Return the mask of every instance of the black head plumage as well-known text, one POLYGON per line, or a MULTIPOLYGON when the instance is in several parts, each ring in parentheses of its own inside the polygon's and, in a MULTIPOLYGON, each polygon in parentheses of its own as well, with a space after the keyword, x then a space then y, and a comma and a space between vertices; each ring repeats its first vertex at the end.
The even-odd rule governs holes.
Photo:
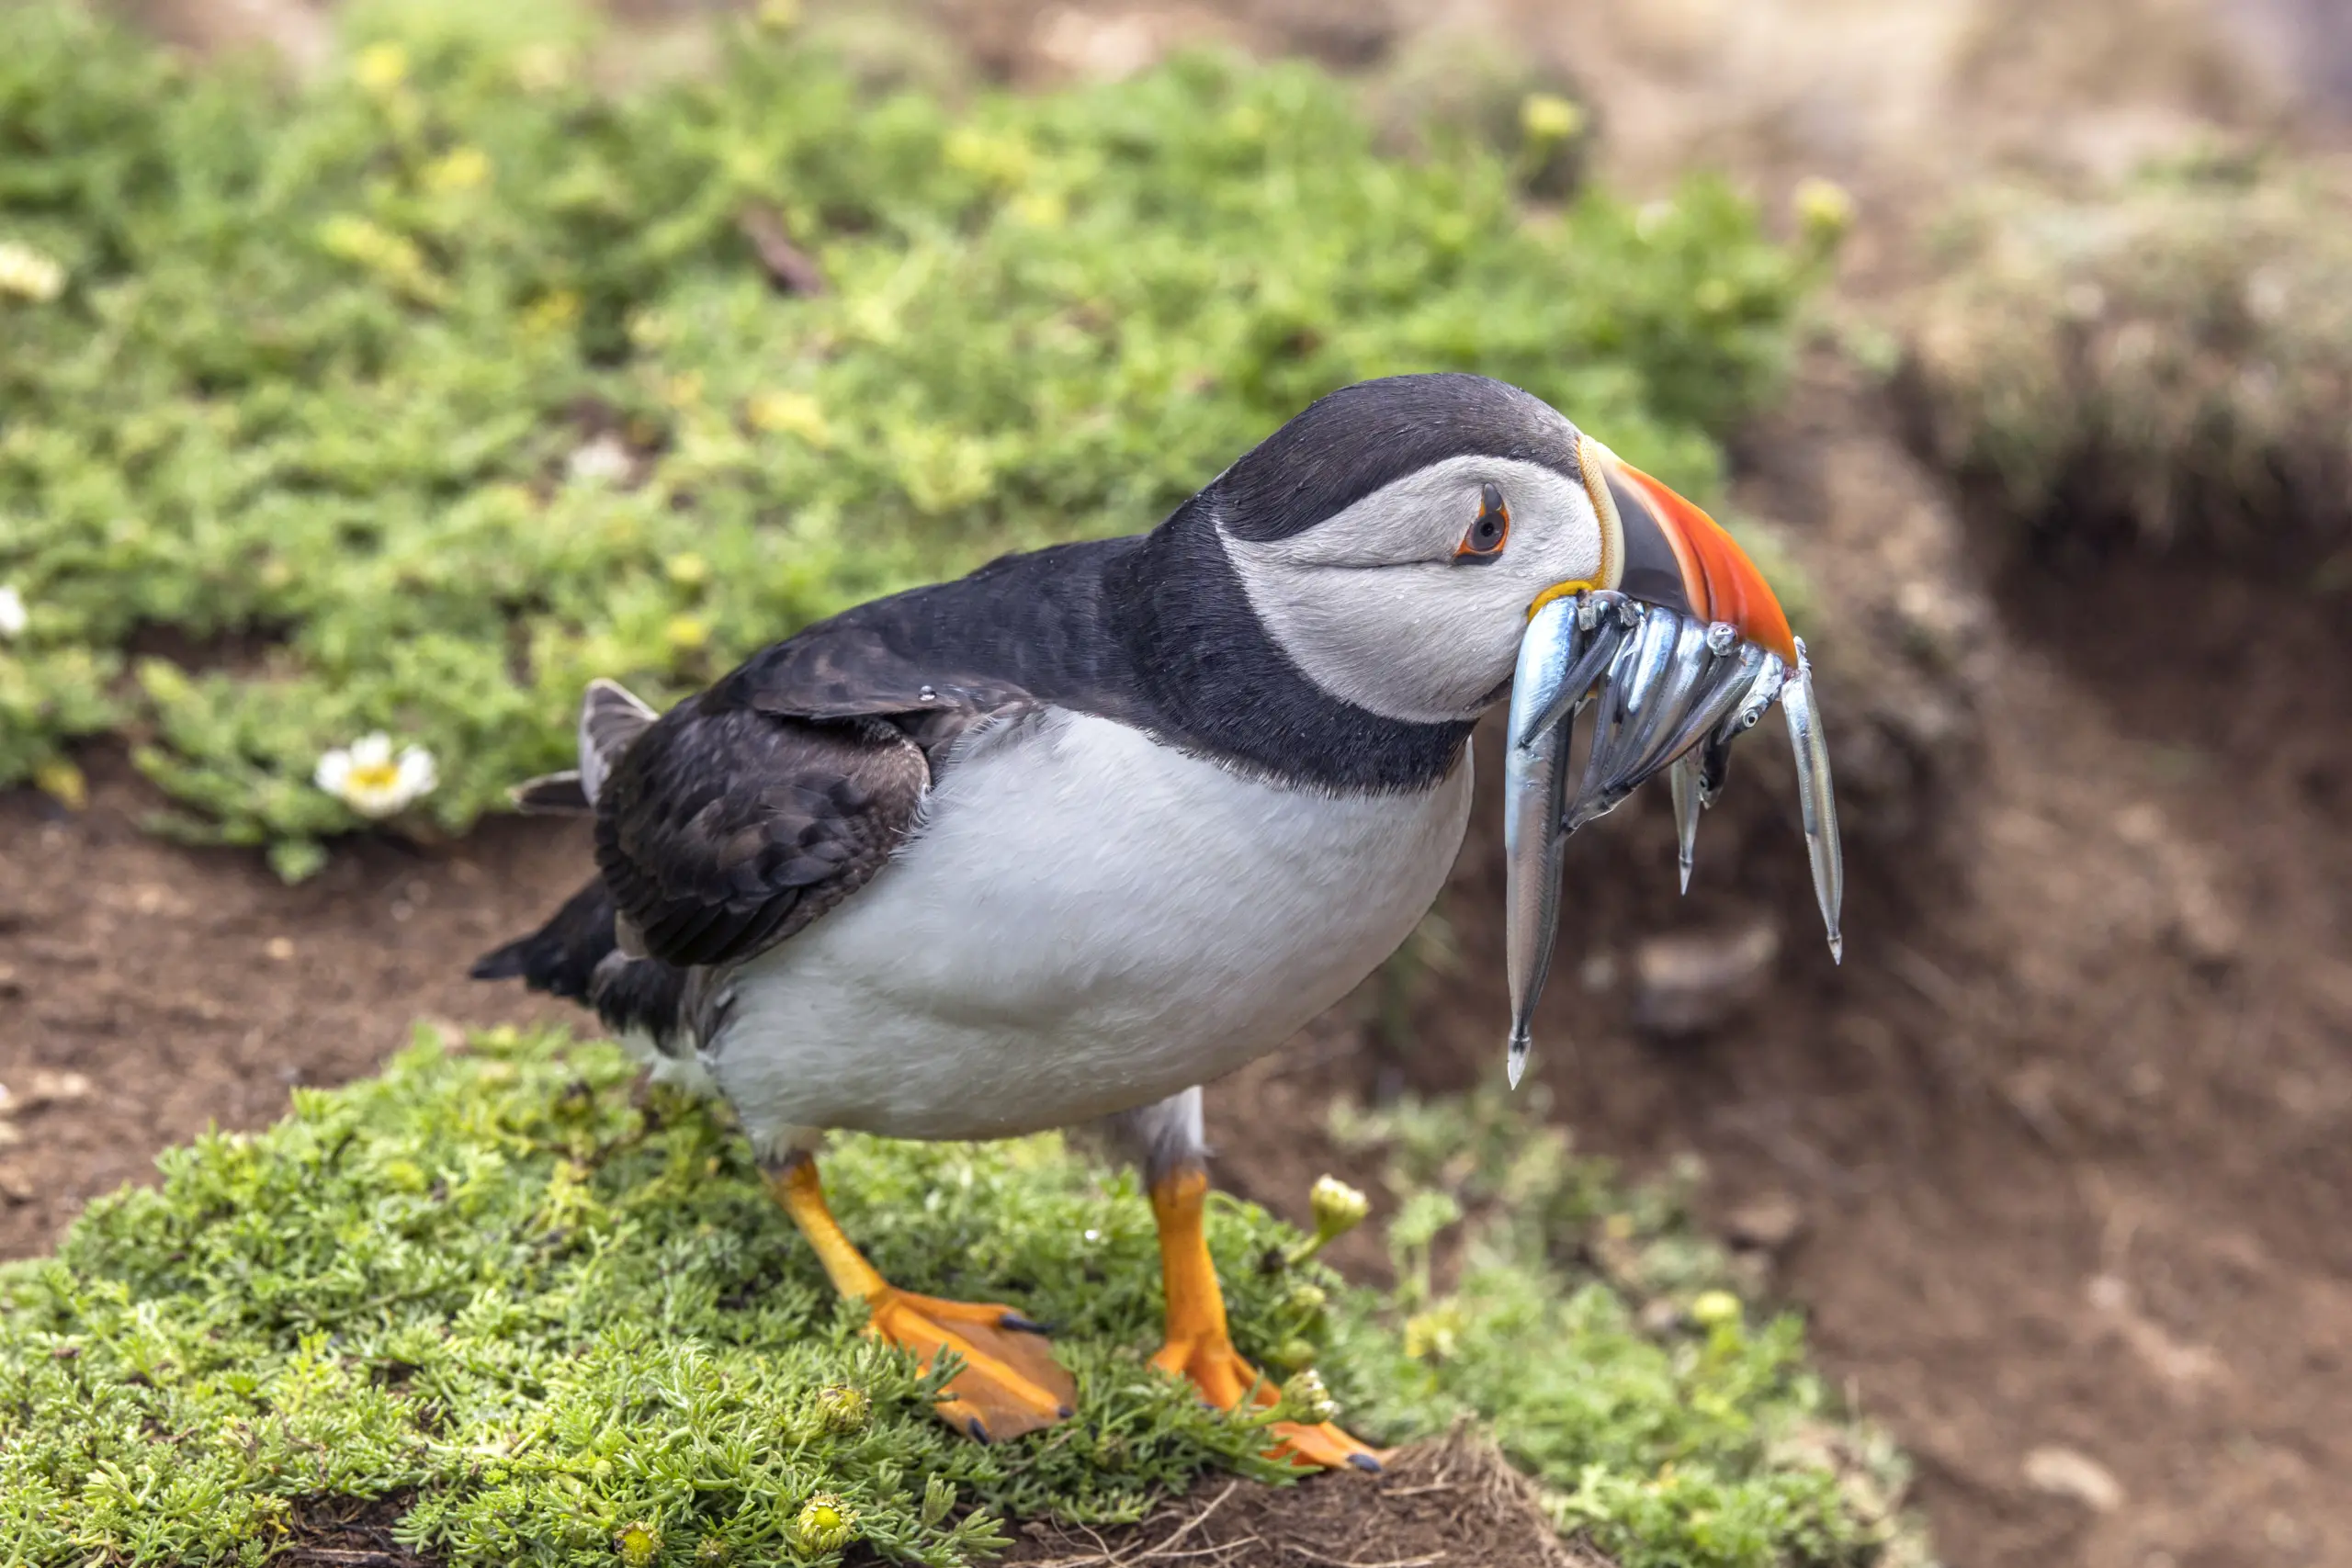
POLYGON ((1231 466, 1202 493, 1226 532, 1237 538, 1266 542, 1300 533, 1387 485, 1445 459, 1468 456, 1495 457, 1544 464, 1581 483, 1574 426, 1543 400, 1508 383, 1476 375, 1447 372, 1384 378, 1352 384, 1316 400, 1231 466))

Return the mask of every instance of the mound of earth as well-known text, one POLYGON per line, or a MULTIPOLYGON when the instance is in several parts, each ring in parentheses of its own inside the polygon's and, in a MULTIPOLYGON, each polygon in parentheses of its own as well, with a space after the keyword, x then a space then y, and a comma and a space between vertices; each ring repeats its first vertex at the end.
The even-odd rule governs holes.
MULTIPOLYGON (((1556 1535, 1524 1479, 1475 1436, 1461 1434, 1398 1451, 1383 1475, 1326 1474, 1283 1487, 1222 1478, 1173 1500, 1137 1524, 1098 1530, 1037 1524, 1025 1527, 1001 1562, 1031 1568, 1123 1568, 1182 1562, 1204 1568, 1608 1568, 1608 1559, 1556 1535)), ((408 1551, 391 1533, 407 1500, 397 1495, 363 1504, 322 1503, 299 1512, 278 1568, 431 1568, 433 1559, 408 1551)), ((854 1565, 884 1560, 863 1551, 849 1560, 854 1565)))

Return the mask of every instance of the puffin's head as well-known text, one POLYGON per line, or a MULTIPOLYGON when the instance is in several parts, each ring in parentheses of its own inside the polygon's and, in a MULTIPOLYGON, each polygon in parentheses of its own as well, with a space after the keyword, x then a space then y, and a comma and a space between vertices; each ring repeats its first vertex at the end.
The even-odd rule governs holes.
POLYGON ((1221 540, 1260 622, 1306 677, 1331 695, 1388 718, 1432 724, 1473 718, 1505 694, 1530 615, 1546 601, 1586 589, 1609 589, 1708 622, 1722 622, 1793 665, 1793 637, 1777 601, 1752 562, 1705 513, 1613 455, 1539 399, 1502 382, 1466 374, 1429 374, 1364 381, 1323 397, 1241 458, 1204 492, 1221 540))

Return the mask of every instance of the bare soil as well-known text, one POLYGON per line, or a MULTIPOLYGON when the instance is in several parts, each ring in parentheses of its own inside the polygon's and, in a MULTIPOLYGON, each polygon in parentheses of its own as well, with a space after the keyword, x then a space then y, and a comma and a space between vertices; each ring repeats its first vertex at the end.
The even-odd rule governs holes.
POLYGON ((93 785, 90 807, 76 815, 28 790, 0 794, 0 1076, 17 1107, 0 1131, 0 1256, 40 1251, 90 1197, 151 1175, 153 1153, 215 1125, 250 1128, 282 1114, 290 1086, 337 1083, 373 1069, 424 1017, 483 1024, 556 1010, 466 979, 470 956, 541 916, 550 897, 585 873, 585 840, 540 822, 494 822, 458 845, 426 852, 383 840, 350 846, 312 883, 288 888, 251 853, 182 849, 142 833, 137 822, 157 804, 143 782, 110 751, 84 758, 93 785))

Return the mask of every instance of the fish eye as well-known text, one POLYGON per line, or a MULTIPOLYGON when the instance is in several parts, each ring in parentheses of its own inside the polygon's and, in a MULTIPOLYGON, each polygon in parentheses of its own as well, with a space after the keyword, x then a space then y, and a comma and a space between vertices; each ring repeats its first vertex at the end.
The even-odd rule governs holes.
POLYGON ((1508 541, 1510 519, 1509 509, 1498 486, 1489 481, 1482 486, 1479 511, 1457 547, 1454 558, 1457 562, 1476 563, 1494 559, 1500 554, 1508 541))

